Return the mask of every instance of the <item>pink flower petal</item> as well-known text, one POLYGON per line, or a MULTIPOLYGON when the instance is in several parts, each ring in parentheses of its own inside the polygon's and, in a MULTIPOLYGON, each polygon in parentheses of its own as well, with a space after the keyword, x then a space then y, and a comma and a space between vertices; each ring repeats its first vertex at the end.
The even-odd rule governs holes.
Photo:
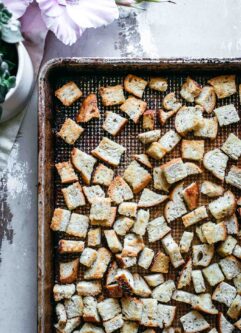
POLYGON ((76 24, 82 28, 89 28, 94 27, 94 28, 109 24, 119 17, 119 13, 118 8, 114 0, 80 0, 76 1, 70 0, 66 0, 67 4, 66 8, 69 15, 73 20, 76 24))
POLYGON ((24 14, 26 10, 29 5, 33 0, 2 0, 3 3, 13 15, 14 17, 18 19, 19 18, 24 14))

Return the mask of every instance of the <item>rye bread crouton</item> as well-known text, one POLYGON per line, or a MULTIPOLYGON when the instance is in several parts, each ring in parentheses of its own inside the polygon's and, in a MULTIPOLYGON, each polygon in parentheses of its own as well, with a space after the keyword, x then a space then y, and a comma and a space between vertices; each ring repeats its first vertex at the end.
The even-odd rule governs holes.
POLYGON ((94 185, 92 186, 83 186, 83 191, 89 203, 92 204, 93 200, 95 200, 97 198, 103 198, 105 197, 105 193, 102 188, 98 185, 94 185))
POLYGON ((79 122, 83 122, 85 123, 89 121, 94 118, 100 118, 100 113, 97 104, 97 96, 94 94, 90 94, 84 99, 76 117, 76 121, 79 122))
POLYGON ((164 282, 164 278, 163 274, 151 274, 149 275, 145 275, 144 278, 150 287, 155 287, 159 285, 164 282))
POLYGON ((163 98, 162 104, 164 108, 168 111, 172 111, 176 112, 180 109, 182 105, 177 99, 174 92, 172 92, 168 94, 163 98))
POLYGON ((236 238, 235 238, 230 235, 228 235, 225 241, 224 241, 218 246, 217 251, 220 256, 224 257, 232 254, 235 247, 237 243, 238 242, 236 238))
POLYGON ((76 317, 74 318, 68 319, 64 328, 61 328, 58 323, 53 326, 56 328, 56 332, 65 333, 72 333, 74 329, 78 327, 79 326, 81 322, 81 318, 80 317, 76 317))
POLYGON ((97 281, 81 281, 77 282, 76 287, 77 294, 80 296, 96 296, 100 294, 102 290, 101 281, 95 280, 97 281))
POLYGON ((197 296, 193 294, 192 293, 181 290, 176 290, 173 292, 172 299, 178 302, 180 302, 191 305, 193 301, 193 299, 197 296))
POLYGON ((125 295, 121 300, 122 310, 123 319, 126 320, 132 320, 137 321, 139 322, 141 320, 143 304, 141 300, 137 298, 125 295))
POLYGON ((160 216, 149 222, 147 226, 148 237, 148 241, 151 243, 161 239, 168 233, 172 230, 171 229, 167 224, 165 221, 164 217, 160 216))
POLYGON ((208 314, 214 315, 218 314, 218 311, 213 304, 212 301, 211 295, 207 293, 203 293, 205 294, 201 294, 193 298, 192 304, 192 308, 196 310, 201 311, 208 314))
POLYGON ((148 156, 145 154, 135 154, 137 155, 133 155, 133 157, 136 161, 145 166, 148 168, 152 168, 152 165, 150 161, 148 156))
POLYGON ((212 198, 213 197, 217 197, 223 195, 224 191, 224 188, 220 185, 214 183, 210 181, 204 181, 201 186, 201 193, 206 195, 207 196, 212 198))
POLYGON ((163 148, 167 153, 172 151, 175 147, 181 140, 181 139, 180 135, 173 130, 169 130, 160 138, 158 142, 160 143, 163 148))
POLYGON ((50 227, 53 231, 66 231, 69 221, 70 220, 71 212, 68 210, 60 208, 55 208, 52 218, 51 222, 50 227))
POLYGON ((182 140, 181 150, 182 156, 183 159, 187 159, 196 161, 200 161, 203 159, 204 151, 204 140, 182 140))
POLYGON ((129 96, 126 101, 121 105, 120 110, 126 113, 135 124, 138 123, 139 120, 142 115, 145 111, 147 106, 147 103, 139 99, 132 96, 129 96))
POLYGON ((235 75, 221 75, 208 80, 208 83, 213 87, 218 98, 219 99, 225 98, 230 96, 234 94, 237 90, 235 80, 235 75))
POLYGON ((203 163, 204 167, 208 170, 216 177, 221 180, 224 180, 226 167, 227 167, 228 160, 228 156, 224 154, 221 150, 216 148, 216 149, 210 151, 205 154, 203 159, 203 163))
POLYGON ((136 161, 132 161, 129 165, 125 170, 123 176, 126 182, 131 186, 134 193, 139 193, 142 189, 146 187, 152 179, 152 178, 149 172, 145 169, 136 161))
POLYGON ((155 110, 146 110, 143 114, 143 121, 142 126, 144 130, 154 130, 155 124, 155 112, 156 114, 155 110))
POLYGON ((212 259, 214 255, 214 245, 204 244, 199 244, 197 245, 193 245, 192 249, 193 253, 193 265, 195 266, 199 266, 206 267, 210 264, 212 259))
POLYGON ((58 244, 58 251, 60 254, 73 253, 79 253, 83 252, 84 248, 84 242, 82 241, 73 240, 69 240, 61 239, 58 244))
POLYGON ((110 319, 121 313, 121 308, 117 299, 111 298, 107 298, 97 304, 98 311, 103 321, 109 320, 110 319))
POLYGON ((172 199, 166 203, 164 210, 164 215, 166 219, 169 223, 175 220, 183 215, 187 212, 187 210, 183 201, 183 183, 179 183, 173 190, 170 195, 170 199, 172 199))
POLYGON ((118 176, 112 180, 112 181, 107 191, 108 195, 115 204, 119 204, 124 201, 128 200, 133 199, 133 193, 131 189, 124 179, 122 177, 118 176))
POLYGON ((155 142, 157 142, 161 136, 161 131, 159 130, 152 130, 150 131, 149 131, 138 134, 138 139, 144 144, 149 144, 155 142))
POLYGON ((189 210, 193 210, 197 208, 198 204, 199 196, 199 186, 197 182, 193 182, 193 183, 186 187, 183 191, 183 196, 184 200, 187 205, 189 209, 189 210))
POLYGON ((155 206, 160 204, 165 201, 168 197, 167 195, 162 195, 152 191, 149 189, 145 188, 142 193, 138 203, 138 207, 145 208, 147 208, 155 206))
POLYGON ((96 198, 94 199, 93 199, 90 210, 90 219, 93 220, 104 220, 108 219, 110 214, 111 214, 111 202, 110 198, 96 198))
POLYGON ((72 145, 74 144, 83 132, 84 130, 81 126, 75 123, 72 119, 68 118, 66 118, 59 131, 57 134, 60 137, 64 140, 67 144, 72 145))
POLYGON ((234 195, 231 191, 226 191, 223 195, 223 196, 213 201, 209 204, 209 209, 212 215, 217 219, 222 219, 226 217, 232 216, 234 214, 236 207, 236 199, 234 195))
POLYGON ((78 87, 73 81, 71 81, 58 88, 55 92, 55 96, 61 101, 64 106, 70 106, 78 99, 82 96, 82 92, 78 87))
POLYGON ((91 267, 95 260, 96 260, 97 256, 97 251, 91 248, 86 247, 82 253, 80 257, 80 263, 85 266, 87 267, 91 267))
POLYGON ((121 326, 121 331, 119 332, 124 333, 136 333, 138 332, 139 324, 136 322, 128 321, 124 321, 124 323, 122 327, 121 326))
POLYGON ((218 120, 218 122, 220 127, 229 125, 235 123, 239 122, 240 118, 238 113, 234 105, 232 104, 228 104, 230 105, 225 105, 214 109, 214 112, 218 120))
POLYGON ((194 106, 188 106, 190 107, 185 106, 178 110, 175 120, 175 128, 178 133, 182 136, 185 136, 190 132, 194 131, 198 129, 202 126, 203 122, 203 108, 197 105, 198 106, 192 107, 194 106))
POLYGON ((119 105, 125 102, 125 99, 122 85, 118 85, 114 86, 102 87, 99 88, 99 92, 101 96, 103 105, 106 106, 108 106, 119 105))
POLYGON ((224 219, 224 223, 225 223, 227 229, 227 233, 230 235, 237 235, 239 232, 239 225, 237 217, 234 213, 233 215, 224 219))
POLYGON ((79 260, 78 258, 71 261, 65 262, 60 262, 59 267, 59 282, 63 284, 70 284, 76 281, 78 276, 79 264, 79 260))
POLYGON ((67 318, 66 309, 65 311, 65 306, 61 303, 57 303, 56 308, 55 306, 55 310, 58 326, 58 327, 63 328, 66 326, 67 318))
POLYGON ((111 254, 107 249, 102 247, 103 248, 99 248, 97 252, 97 257, 95 261, 91 267, 84 272, 84 278, 85 280, 102 279, 104 274, 106 271, 111 259, 111 254))
POLYGON ((122 215, 129 217, 136 217, 137 211, 137 204, 134 202, 121 202, 118 208, 118 212, 121 216, 122 215))
POLYGON ((218 121, 217 117, 213 117, 211 118, 203 118, 202 123, 198 128, 194 130, 194 136, 197 137, 206 138, 212 140, 216 138, 218 133, 218 121))
POLYGON ((62 185, 63 184, 71 183, 77 181, 78 181, 78 177, 75 172, 73 167, 70 161, 66 161, 68 162, 63 162, 55 164, 55 166, 60 177, 62 185))
POLYGON ((127 92, 136 96, 137 97, 142 98, 143 93, 148 83, 147 81, 135 75, 129 74, 125 77, 124 82, 124 88, 127 92))
POLYGON ((156 90, 161 92, 165 92, 166 91, 168 87, 168 83, 166 78, 162 77, 151 77, 149 82, 148 85, 150 89, 156 90))
POLYGON ((187 77, 185 82, 183 84, 180 91, 180 95, 187 101, 190 102, 194 102, 194 99, 201 93, 202 87, 194 80, 189 77, 187 77))
POLYGON ((124 324, 124 322, 122 318, 122 314, 120 314, 107 321, 103 322, 103 327, 104 325, 105 331, 107 333, 111 333, 121 328, 124 324))
POLYGON ((236 320, 240 317, 241 313, 241 296, 239 295, 238 294, 232 302, 227 312, 227 315, 234 320, 236 320))
POLYGON ((239 189, 241 189, 241 168, 237 167, 233 165, 229 171, 226 177, 225 178, 226 183, 227 183, 239 189))
POLYGON ((189 258, 183 267, 178 278, 177 284, 177 288, 180 289, 184 288, 185 287, 190 285, 192 277, 192 260, 193 259, 189 258))
POLYGON ((186 333, 191 333, 200 332, 210 328, 210 325, 209 324, 199 312, 197 311, 192 310, 180 318, 183 328, 186 333))
POLYGON ((83 323, 85 324, 81 327, 80 331, 75 331, 72 333, 78 333, 76 332, 81 333, 105 333, 103 329, 102 328, 91 323, 83 323))
POLYGON ((238 160, 241 155, 241 139, 240 139, 235 135, 232 133, 230 133, 228 137, 221 147, 222 151, 227 154, 230 158, 234 160, 238 160))
POLYGON ((125 269, 118 269, 116 274, 115 278, 119 285, 125 293, 132 293, 134 289, 134 281, 132 273, 129 270, 125 269))
POLYGON ((155 254, 153 250, 147 247, 145 247, 140 254, 139 258, 138 263, 139 266, 145 269, 148 269, 150 266, 154 257, 154 253, 155 254))
POLYGON ((104 233, 108 246, 112 253, 117 253, 122 251, 122 245, 116 234, 114 230, 104 230, 104 233))
POLYGON ((79 182, 76 182, 72 184, 65 188, 61 189, 65 202, 69 210, 72 210, 80 206, 84 206, 86 204, 84 195, 82 189, 81 184, 80 186, 79 182))
POLYGON ((165 176, 168 183, 171 184, 172 184, 187 177, 187 171, 183 162, 181 158, 175 158, 165 164, 163 170, 165 176))
POLYGON ((153 176, 154 188, 158 190, 162 190, 166 192, 168 192, 171 185, 169 184, 168 183, 164 174, 164 165, 163 165, 153 168, 153 176))
POLYGON ((213 293, 212 295, 212 299, 220 303, 224 304, 229 307, 232 303, 237 293, 235 288, 229 284, 225 282, 221 282, 216 288, 213 293))
POLYGON ((55 284, 53 288, 53 295, 55 302, 58 302, 65 299, 70 299, 73 295, 75 292, 75 284, 64 284, 66 285, 55 284))
POLYGON ((158 304, 158 318, 157 316, 158 326, 161 328, 167 327, 169 328, 172 324, 175 318, 176 314, 176 306, 158 304))
POLYGON ((141 236, 143 236, 145 235, 147 226, 149 221, 150 215, 150 214, 149 210, 140 209, 139 211, 138 209, 136 220, 132 229, 133 232, 141 236))
POLYGON ((103 137, 99 144, 91 153, 96 157, 113 166, 118 166, 120 163, 121 158, 122 154, 126 151, 126 148, 119 144, 111 140, 106 137, 103 137))
POLYGON ((68 319, 74 318, 77 317, 82 316, 83 308, 83 302, 82 297, 78 295, 75 295, 70 298, 72 299, 66 300, 65 300, 64 304, 68 319))
POLYGON ((218 317, 218 329, 219 333, 232 333, 234 329, 234 326, 224 317, 223 313, 219 312, 218 317))
POLYGON ((201 228, 205 238, 208 244, 213 244, 218 242, 223 241, 227 238, 227 232, 225 224, 222 222, 218 223, 208 222, 203 224, 202 224, 201 228))
POLYGON ((133 275, 134 283, 134 289, 133 291, 135 295, 142 297, 149 297, 151 294, 151 290, 143 278, 138 273, 134 273, 133 275))
POLYGON ((124 244, 122 254, 122 256, 132 257, 136 257, 140 251, 144 249, 145 246, 142 237, 133 233, 130 233, 126 235, 124 239, 124 244))
POLYGON ((226 256, 226 257, 220 260, 219 264, 227 280, 230 280, 234 278, 241 273, 241 264, 239 260, 237 259, 232 255, 228 256, 226 256))
POLYGON ((185 263, 180 252, 179 246, 177 244, 174 240, 170 233, 163 238, 162 237, 161 243, 166 253, 167 253, 174 268, 177 268, 185 263))
POLYGON ((95 170, 93 176, 93 184, 96 184, 105 186, 109 186, 111 183, 113 179, 114 175, 114 171, 111 169, 102 164, 99 164, 95 170))
POLYGON ((80 172, 84 182, 88 185, 90 185, 91 177, 94 168, 95 162, 96 164, 96 159, 90 155, 74 147, 71 153, 72 162, 75 168, 80 172))
POLYGON ((135 223, 134 219, 129 218, 124 216, 118 217, 114 224, 113 228, 117 234, 121 236, 125 236, 126 234, 131 228, 134 224, 135 223))
POLYGON ((152 297, 162 303, 167 303, 171 300, 172 296, 173 293, 176 288, 175 284, 173 280, 168 280, 153 289, 152 293, 152 297))
POLYGON ((205 220, 208 216, 207 211, 205 206, 202 206, 197 208, 191 212, 183 216, 182 215, 182 220, 185 227, 186 228, 203 220, 204 218, 205 220))
POLYGON ((216 263, 214 263, 207 267, 202 270, 204 276, 208 282, 212 287, 218 284, 223 281, 224 281, 225 278, 218 264, 216 263))
POLYGON ((151 272, 158 273, 168 273, 169 271, 169 266, 170 260, 169 256, 165 255, 163 252, 160 251, 155 254, 152 265, 150 269, 151 272))
POLYGON ((188 252, 190 248, 194 237, 194 233, 192 232, 191 232, 184 231, 181 238, 179 246, 180 248, 180 252, 183 253, 188 253, 188 252))
POLYGON ((97 305, 98 304, 96 298, 92 296, 87 296, 83 298, 84 307, 83 310, 83 317, 84 321, 96 323, 99 323, 100 321, 100 317, 98 312, 97 305))
POLYGON ((143 307, 141 320, 140 324, 144 326, 151 327, 157 327, 158 325, 157 318, 158 314, 157 309, 158 311, 158 303, 156 299, 148 298, 144 298, 142 299, 141 299, 143 303, 143 307))
POLYGON ((106 113, 106 117, 102 127, 103 127, 104 130, 114 136, 118 135, 124 128, 128 121, 127 119, 114 112, 108 111, 106 113))
POLYGON ((89 247, 97 247, 101 245, 101 228, 93 228, 95 229, 90 229, 88 232, 87 239, 87 243, 89 247))
POLYGON ((161 160, 166 154, 167 153, 165 148, 158 142, 153 142, 146 151, 146 154, 153 158, 153 159, 157 160, 161 160))
POLYGON ((216 104, 216 95, 213 87, 208 86, 204 86, 201 91, 198 97, 195 98, 195 103, 203 107, 206 112, 211 114, 214 109, 216 104))
POLYGON ((199 294, 200 293, 204 293, 206 290, 205 284, 202 272, 201 270, 192 270, 192 280, 195 292, 199 294))

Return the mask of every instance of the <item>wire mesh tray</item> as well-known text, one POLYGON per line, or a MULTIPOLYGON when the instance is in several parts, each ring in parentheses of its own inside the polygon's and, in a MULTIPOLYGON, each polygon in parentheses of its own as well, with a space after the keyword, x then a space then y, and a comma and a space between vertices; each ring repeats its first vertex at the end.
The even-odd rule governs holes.
MULTIPOLYGON (((149 109, 157 109, 161 107, 163 97, 169 92, 175 92, 177 97, 180 97, 180 88, 188 74, 203 86, 209 78, 219 74, 228 73, 236 74, 237 84, 241 83, 240 60, 216 60, 160 59, 151 60, 147 59, 138 60, 122 59, 66 59, 53 59, 43 68, 39 81, 39 213, 38 236, 38 333, 53 332, 54 314, 54 303, 52 297, 53 284, 58 281, 57 266, 59 259, 64 260, 64 256, 60 257, 56 250, 59 236, 53 235, 49 227, 54 207, 65 207, 61 190, 62 186, 53 164, 68 160, 73 147, 68 145, 60 138, 55 135, 66 117, 75 118, 81 104, 82 98, 70 107, 64 107, 54 96, 54 91, 68 81, 75 81, 86 97, 90 92, 98 93, 98 87, 118 84, 122 83, 125 75, 131 73, 139 75, 146 80, 151 76, 163 76, 168 78, 168 90, 164 94, 147 88, 144 93, 143 98, 147 103, 149 109)), ((115 170, 116 175, 121 175, 126 167, 131 161, 133 155, 144 152, 144 148, 137 138, 138 133, 143 133, 141 120, 136 126, 130 119, 125 129, 113 140, 128 148, 120 164, 115 170)), ((103 136, 112 137, 102 129, 105 111, 110 110, 122 114, 118 106, 104 108, 97 93, 101 117, 84 125, 85 129, 84 133, 74 146, 88 153, 97 146, 103 136)), ((230 132, 241 135, 240 124, 219 128, 218 138, 213 141, 205 140, 205 152, 220 146, 225 140, 230 132)), ((183 224, 180 219, 171 224, 173 237, 178 243, 184 230, 183 224)), ((228 98, 216 101, 218 106, 233 103, 240 113, 240 101, 238 93, 228 98)), ((170 303, 177 305, 176 327, 180 326, 179 318, 190 310, 190 306, 173 301, 170 303)), ((185 185, 197 179, 200 185, 202 180, 213 180, 219 182, 209 173, 205 170, 202 175, 189 177, 185 181, 185 185)), ((164 157, 161 162, 153 161, 154 166, 164 163, 175 157, 180 157, 180 144, 175 149, 164 157)), ((167 131, 174 128, 174 118, 161 127, 157 119, 155 128, 160 128, 162 135, 167 131)), ((163 205, 150 209, 151 219, 163 214, 163 205)), ((170 273, 166 275, 166 279, 176 279, 178 271, 170 267, 170 273)), ((162 248, 159 241, 148 245, 156 252, 162 248)), ((205 316, 213 328, 216 324, 216 316, 205 316)), ((148 273, 137 265, 130 271, 142 273, 148 273)), ((88 215, 89 206, 74 210, 88 215)), ((201 195, 199 205, 205 205, 209 201, 201 195)), ((220 311, 226 312, 225 307, 215 304, 220 311)), ((232 187, 235 196, 241 192, 232 187)), ((232 161, 228 166, 228 170, 231 164, 241 164, 232 161)), ((84 272, 80 271, 79 280, 84 272)), ((74 237, 65 237, 65 239, 74 239, 74 237)), ((144 236, 145 244, 149 241, 144 236)), ((136 202, 140 196, 136 195, 136 202)), ((188 290, 193 291, 192 286, 188 290)), ((157 329, 156 333, 162 331, 157 329)), ((104 237, 102 237, 104 246, 104 237)))

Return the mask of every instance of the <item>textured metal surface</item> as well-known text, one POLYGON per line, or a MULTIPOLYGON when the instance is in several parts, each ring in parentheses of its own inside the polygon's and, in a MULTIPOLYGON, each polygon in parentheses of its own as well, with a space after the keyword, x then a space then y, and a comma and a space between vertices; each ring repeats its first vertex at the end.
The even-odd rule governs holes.
MULTIPOLYGON (((115 168, 115 175, 122 175, 124 170, 132 159, 132 155, 144 152, 145 148, 139 141, 137 137, 139 133, 143 132, 141 120, 137 126, 130 119, 124 130, 115 138, 114 138, 102 129, 105 111, 110 110, 123 115, 118 106, 110 107, 103 107, 98 92, 99 87, 122 83, 126 73, 136 73, 147 80, 150 75, 161 75, 168 78, 168 90, 164 93, 157 92, 147 88, 144 93, 143 98, 148 104, 148 108, 157 110, 161 105, 163 97, 169 92, 175 92, 177 97, 179 97, 180 87, 188 74, 203 86, 211 76, 222 73, 226 69, 223 64, 217 63, 217 67, 221 67, 220 70, 207 72, 201 70, 210 69, 210 64, 204 65, 193 62, 193 68, 189 68, 188 60, 185 65, 181 60, 176 62, 173 59, 174 64, 170 66, 168 62, 159 66, 157 62, 153 68, 150 63, 143 62, 134 67, 126 69, 122 61, 122 65, 114 70, 115 66, 109 67, 101 66, 101 61, 92 70, 81 65, 75 64, 71 69, 71 62, 68 69, 64 63, 54 70, 54 75, 50 75, 47 81, 49 85, 44 95, 45 83, 40 81, 40 87, 42 90, 40 97, 46 98, 46 93, 48 98, 48 108, 51 107, 51 118, 52 133, 56 134, 66 117, 75 118, 83 98, 70 107, 64 107, 57 99, 53 97, 53 91, 65 83, 71 80, 75 81, 83 92, 83 96, 87 96, 90 92, 98 93, 98 105, 100 109, 101 116, 101 120, 93 120, 85 125, 85 132, 79 139, 74 146, 88 153, 97 146, 102 137, 106 136, 123 145, 127 148, 126 152, 119 167, 115 168), (166 67, 172 71, 165 70, 166 67), (161 67, 161 71, 157 70, 161 67)), ((64 201, 61 191, 62 186, 54 167, 54 163, 65 161, 69 159, 72 148, 61 139, 53 135, 52 147, 53 159, 49 170, 54 178, 54 186, 49 185, 53 193, 51 206, 58 207, 65 207, 64 201)), ((205 152, 220 146, 225 140, 230 132, 237 133, 241 130, 239 125, 231 125, 219 129, 218 137, 215 141, 205 140, 205 152)), ((172 230, 171 233, 178 243, 184 230, 181 218, 171 223, 172 230)), ((213 180, 217 183, 221 183, 216 179, 214 179, 210 173, 206 171, 199 177, 192 176, 185 179, 184 184, 187 185, 196 179, 200 185, 202 180, 213 180)), ((177 314, 175 326, 180 326, 179 318, 188 311, 191 307, 179 302, 172 301, 171 304, 177 304, 177 314)), ((176 157, 180 157, 180 143, 172 152, 168 154, 159 162, 152 160, 154 166, 162 164, 176 157)), ((217 102, 217 106, 233 103, 238 110, 240 102, 237 94, 233 96, 217 102)), ((156 116, 156 129, 160 128, 162 135, 170 129, 174 129, 174 119, 169 120, 165 126, 160 126, 156 116)), ((162 215, 164 204, 150 209, 151 214, 151 218, 162 215)), ((179 270, 174 270, 171 266, 170 273, 165 276, 166 279, 170 278, 176 280, 177 276, 179 270)), ((156 251, 162 248, 159 241, 149 245, 145 235, 145 243, 156 251)), ((206 316, 210 324, 214 327, 216 323, 216 316, 206 316)), ((75 210, 88 215, 89 210, 88 206, 75 210)), ((203 205, 209 202, 204 196, 200 196, 199 205, 203 205)), ((59 260, 63 260, 66 258, 55 255, 55 264, 56 268, 59 260)), ((130 270, 144 273, 146 272, 137 266, 130 270)), ((241 79, 234 68, 228 72, 237 74, 238 84, 241 79)), ((59 238, 55 234, 52 246, 55 247, 59 238)), ((218 309, 225 313, 226 309, 216 304, 218 309)), ((50 231, 45 229, 44 234, 39 237, 45 237, 46 233, 49 235, 50 231)), ((44 100, 40 100, 40 107, 46 105, 44 100)), ((57 283, 57 270, 55 269, 55 280, 57 283)), ((238 191, 232 188, 233 192, 238 196, 238 191)), ((228 170, 231 164, 237 164, 229 161, 228 170)), ((138 201, 139 196, 135 196, 135 201, 138 201)), ((72 237, 63 237, 67 239, 75 239, 72 237)), ((192 286, 186 290, 193 291, 192 286)), ((47 132, 45 139, 51 134, 47 132)), ((40 132, 40 138, 45 134, 40 132)), ((195 226, 188 229, 189 230, 194 230, 195 226)), ((192 105, 190 104, 183 101, 183 104, 192 105)), ((104 236, 102 238, 104 245, 105 243, 104 236)), ((42 107, 39 112, 44 112, 42 107)), ((44 220, 46 225, 49 221, 44 220)), ((80 183, 83 183, 80 176, 80 183)), ((82 273, 80 272, 80 280, 82 273)))

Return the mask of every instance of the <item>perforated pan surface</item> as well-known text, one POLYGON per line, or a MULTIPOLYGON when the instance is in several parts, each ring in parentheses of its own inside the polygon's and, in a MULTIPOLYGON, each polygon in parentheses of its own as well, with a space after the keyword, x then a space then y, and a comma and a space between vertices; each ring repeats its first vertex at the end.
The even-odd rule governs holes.
MULTIPOLYGON (((115 170, 115 175, 123 175, 123 171, 133 159, 133 155, 145 152, 145 147, 138 139, 138 134, 142 132, 142 120, 136 125, 130 120, 121 133, 114 138, 101 128, 105 117, 105 111, 110 110, 126 117, 120 110, 119 106, 106 107, 102 105, 98 89, 102 86, 121 84, 126 74, 131 73, 136 74, 147 80, 152 76, 163 76, 168 78, 168 90, 162 93, 146 88, 143 97, 147 104, 149 109, 158 110, 162 105, 162 99, 169 92, 175 92, 176 96, 186 105, 193 105, 182 100, 179 93, 181 86, 188 74, 202 85, 206 85, 209 78, 226 72, 236 74, 237 84, 241 83, 241 78, 237 68, 229 68, 225 66, 217 69, 214 65, 208 68, 201 64, 196 64, 191 68, 179 63, 167 69, 157 64, 141 63, 136 66, 128 65, 127 69, 124 63, 113 71, 114 66, 95 66, 86 68, 80 62, 71 67, 71 60, 69 64, 58 63, 56 67, 48 78, 48 87, 40 96, 48 101, 45 105, 51 114, 50 126, 52 127, 52 133, 45 133, 45 139, 51 140, 51 166, 44 171, 51 173, 53 184, 47 184, 51 189, 50 197, 52 212, 54 207, 66 208, 61 190, 64 186, 60 182, 59 177, 53 165, 59 162, 68 161, 73 148, 55 135, 67 117, 75 119, 84 97, 91 93, 96 93, 98 97, 98 106, 100 110, 101 118, 93 120, 83 126, 86 130, 73 146, 90 154, 104 136, 109 138, 126 147, 126 152, 122 158, 121 163, 115 170), (69 81, 75 81, 83 93, 83 97, 69 107, 64 107, 54 96, 54 91, 69 81)), ((240 124, 219 128, 217 139, 213 141, 205 140, 205 152, 221 146, 231 132, 240 136, 240 124)), ((59 238, 72 239, 76 238, 61 234, 63 235, 54 235, 51 241, 54 252, 53 256, 47 259, 54 261, 54 281, 58 283, 58 262, 78 257, 78 255, 59 256, 56 248, 59 238)), ((199 165, 204 171, 202 175, 188 177, 184 181, 185 186, 196 180, 200 186, 203 180, 210 180, 221 184, 221 182, 204 169, 201 162, 199 165)), ((184 229, 182 221, 178 219, 170 224, 172 229, 171 233, 178 244, 184 229)), ((177 314, 174 327, 181 327, 179 318, 192 308, 182 303, 173 301, 168 304, 177 305, 177 314)), ((155 167, 177 157, 181 157, 180 142, 173 151, 165 156, 161 161, 151 161, 155 167)), ((237 93, 229 98, 217 101, 217 106, 233 103, 240 113, 240 100, 237 93)), ((169 119, 165 126, 161 126, 156 115, 155 124, 155 129, 161 129, 161 135, 174 128, 174 118, 169 119)), ((150 208, 151 218, 163 215, 164 203, 154 208, 150 208)), ((180 268, 175 271, 170 264, 170 273, 165 275, 165 279, 177 279, 180 268)), ((149 244, 145 235, 145 244, 156 252, 162 248, 159 241, 149 244)), ((212 200, 200 194, 199 206, 207 204, 212 200)), ((205 316, 212 327, 216 326, 217 316, 205 316)), ((48 227, 51 217, 51 209, 49 209, 49 219, 44 218, 45 232, 49 233, 48 227)), ((89 205, 74 211, 85 214, 89 214, 89 205)), ((149 272, 135 266, 129 270, 143 274, 149 272)), ((217 308, 225 314, 228 309, 216 303, 217 308)), ((229 161, 227 171, 232 164, 241 166, 240 162, 229 161)), ((241 191, 230 187, 237 197, 241 191)), ((83 270, 81 266, 79 278, 81 281, 83 270)), ((194 231, 196 226, 188 228, 188 231, 194 231)), ((102 244, 106 246, 105 240, 102 235, 102 244)), ((193 286, 185 290, 193 292, 193 286)), ((139 194, 133 199, 138 202, 139 194)), ((189 257, 191 254, 184 255, 185 260, 189 257)), ((193 243, 201 243, 196 238, 193 243)), ((155 190, 152 183, 149 188, 155 190)), ((80 176, 79 176, 80 183, 84 184, 80 176)), ((219 259, 216 255, 213 262, 219 259)), ((55 317, 51 314, 52 323, 55 317)), ((225 189, 229 188, 225 183, 225 189)), ((52 302, 50 296, 48 302, 52 302)), ((156 333, 162 330, 156 329, 156 333)), ((41 117, 40 122, 45 120, 41 117)), ((40 139, 43 139, 40 132, 40 139)), ((42 90, 47 88, 42 86, 42 90)), ((192 138, 191 134, 188 138, 192 138)))

